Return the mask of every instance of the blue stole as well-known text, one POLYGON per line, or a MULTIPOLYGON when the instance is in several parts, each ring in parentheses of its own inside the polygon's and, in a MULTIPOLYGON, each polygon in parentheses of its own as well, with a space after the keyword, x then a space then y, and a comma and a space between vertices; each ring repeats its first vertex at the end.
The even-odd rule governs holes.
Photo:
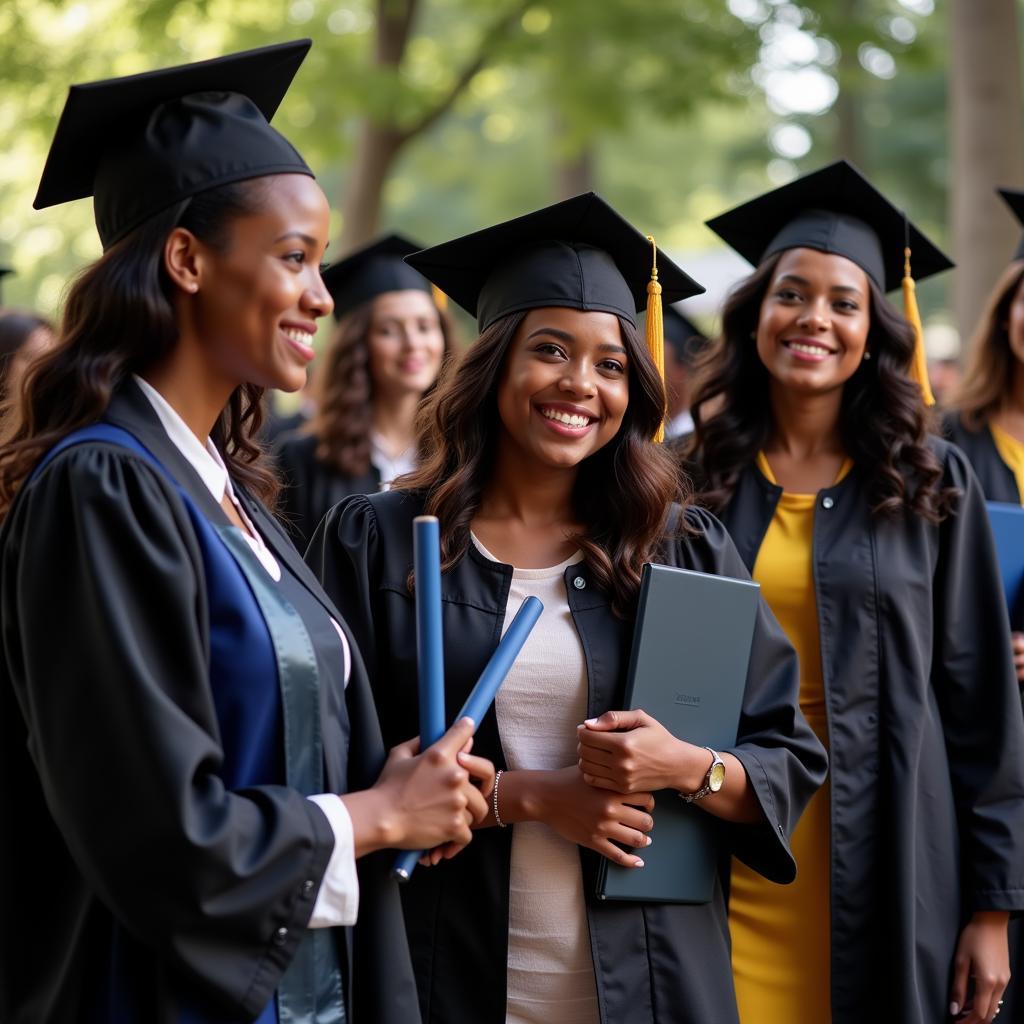
MULTIPOLYGON (((51 449, 34 469, 30 480, 64 449, 86 442, 105 442, 129 449, 158 469, 174 486, 185 504, 202 554, 210 620, 210 681, 224 754, 220 776, 227 790, 283 783, 307 796, 324 792, 319 675, 311 639, 300 615, 278 590, 237 527, 211 524, 173 475, 129 432, 112 424, 100 423, 72 432, 51 449)), ((336 943, 330 929, 307 929, 275 995, 258 1019, 256 1024, 343 1024, 346 1018, 336 943)), ((126 986, 131 957, 121 957, 118 928, 112 942, 107 1020, 128 1022, 135 1018, 126 986)), ((181 1024, 210 1024, 223 1018, 186 1005, 179 1017, 181 1024)))

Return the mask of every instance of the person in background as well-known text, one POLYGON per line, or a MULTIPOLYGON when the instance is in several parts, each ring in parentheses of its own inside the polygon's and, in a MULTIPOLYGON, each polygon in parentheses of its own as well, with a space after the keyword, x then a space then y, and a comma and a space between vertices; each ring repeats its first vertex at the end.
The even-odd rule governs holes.
MULTIPOLYGON (((988 501, 1024 506, 1024 237, 988 297, 979 320, 968 343, 963 380, 951 398, 951 409, 943 416, 943 433, 966 454, 988 501)), ((1024 1015, 1024 937, 1019 917, 1010 924, 1011 962, 1016 979, 1008 991, 1006 1010, 1011 1021, 1024 1015)), ((1013 658, 1024 703, 1024 600, 1009 609, 1013 658)), ((1024 223, 1024 190, 1001 189, 997 190, 1018 220, 1024 223)))
POLYGON ((305 377, 317 324, 333 307, 318 270, 330 232, 328 202, 301 155, 268 123, 311 45, 305 40, 71 89, 34 202, 38 209, 92 195, 104 254, 80 274, 68 294, 58 345, 28 372, 23 417, 0 436, 0 1017, 7 1024, 101 1022, 416 1024, 419 1011, 397 893, 388 873, 395 847, 457 853, 488 809, 469 772, 492 786, 492 766, 467 754, 473 726, 465 719, 425 753, 409 739, 386 756, 359 652, 343 619, 266 507, 278 484, 256 439, 264 388, 299 389, 305 377))
POLYGON ((415 421, 423 397, 432 389, 454 344, 451 320, 440 306, 428 281, 402 259, 422 247, 394 233, 380 239, 325 270, 324 280, 334 299, 337 323, 323 366, 318 369, 316 413, 304 428, 279 440, 276 452, 285 482, 280 514, 300 549, 304 549, 321 518, 345 496, 385 489, 416 466, 415 421))
POLYGON ((884 297, 906 279, 905 237, 919 278, 947 269, 950 262, 851 165, 840 161, 712 219, 708 226, 757 268, 730 293, 723 310, 722 335, 695 391, 695 431, 688 455, 700 502, 718 514, 798 652, 801 666, 800 706, 830 753, 828 785, 813 799, 792 840, 800 871, 794 887, 780 889, 737 863, 732 874, 729 917, 740 1018, 746 1024, 857 1024, 868 1019, 930 1024, 952 1018, 976 1024, 994 1019, 1008 980, 1007 922, 1024 907, 1024 728, 1014 678, 999 573, 981 489, 963 453, 929 433, 930 419, 915 366, 924 369, 915 329, 884 297))
POLYGON ((694 369, 697 359, 707 348, 708 340, 692 321, 671 306, 666 306, 664 312, 665 366, 665 383, 667 399, 667 419, 665 430, 666 441, 688 435, 694 427, 690 407, 694 369))
POLYGON ((26 370, 33 361, 51 348, 55 340, 54 328, 50 321, 32 312, 9 309, 0 309, 0 404, 0 408, 5 408, 11 403, 17 402, 26 370))

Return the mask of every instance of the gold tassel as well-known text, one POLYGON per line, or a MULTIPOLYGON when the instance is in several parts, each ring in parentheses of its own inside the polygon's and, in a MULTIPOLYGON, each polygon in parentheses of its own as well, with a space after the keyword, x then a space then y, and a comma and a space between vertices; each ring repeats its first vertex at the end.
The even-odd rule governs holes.
POLYGON ((911 249, 907 245, 904 250, 905 262, 902 284, 905 316, 913 328, 915 335, 915 346, 911 369, 911 376, 920 386, 924 402, 929 407, 936 403, 929 381, 923 331, 916 298, 916 286, 911 274, 911 249))
POLYGON ((446 311, 448 306, 448 296, 435 284, 431 283, 431 292, 434 303, 439 311, 446 311))
MULTIPOLYGON (((662 287, 658 281, 657 252, 656 242, 650 234, 646 239, 652 244, 652 267, 651 276, 647 286, 648 299, 646 315, 646 340, 648 349, 657 369, 664 388, 665 377, 664 362, 664 337, 662 299, 662 287)), ((663 408, 662 418, 655 434, 654 441, 659 443, 664 441, 665 433, 664 421, 667 410, 663 408)))

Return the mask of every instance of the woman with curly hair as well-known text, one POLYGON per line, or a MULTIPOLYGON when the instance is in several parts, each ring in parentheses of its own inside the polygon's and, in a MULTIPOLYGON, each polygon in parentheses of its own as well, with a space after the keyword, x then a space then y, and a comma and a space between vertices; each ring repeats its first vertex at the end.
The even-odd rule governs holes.
POLYGON ((492 769, 467 751, 472 725, 463 720, 427 752, 411 740, 387 757, 358 650, 341 617, 268 510, 277 486, 256 439, 264 388, 299 389, 305 377, 318 320, 332 309, 318 269, 330 231, 327 200, 301 155, 268 123, 310 46, 307 40, 71 89, 35 202, 40 208, 92 195, 104 254, 80 274, 69 292, 57 347, 28 371, 21 417, 5 426, 0 452, 0 757, 0 1019, 11 1023, 352 1021, 356 1024, 408 1024, 418 1019, 416 993, 397 894, 388 874, 394 846, 456 853, 488 808, 469 771, 491 786, 492 769))
POLYGON ((451 320, 436 301, 429 282, 402 259, 422 247, 398 235, 388 235, 327 269, 323 277, 334 301, 337 324, 324 365, 317 373, 317 410, 308 426, 279 440, 277 452, 285 480, 281 513, 299 548, 304 550, 315 528, 326 512, 346 496, 388 489, 395 479, 416 468, 415 420, 421 401, 433 386, 454 343, 451 320))
POLYGON ((793 839, 801 875, 788 892, 736 865, 732 873, 729 918, 741 1021, 815 1024, 880 1019, 926 1024, 952 1017, 977 1024, 995 1017, 1008 977, 1007 924, 1010 913, 1024 909, 1024 738, 995 557, 980 486, 960 450, 931 436, 921 387, 910 377, 916 331, 884 298, 904 277, 905 233, 920 277, 946 268, 949 262, 848 164, 839 162, 710 221, 709 226, 758 268, 735 288, 725 304, 721 335, 705 362, 688 456, 702 502, 722 518, 743 559, 801 656, 800 706, 830 753, 829 784, 814 798, 793 839))
MULTIPOLYGON (((397 735, 416 719, 415 619, 409 577, 412 519, 425 511, 441 519, 447 699, 452 712, 460 705, 517 609, 532 594, 544 601, 544 613, 478 732, 476 749, 501 764, 490 816, 466 854, 404 887, 404 907, 424 1020, 436 1024, 493 1024, 535 1022, 654 1024, 736 1020, 721 886, 708 904, 602 903, 593 894, 598 858, 642 871, 644 848, 659 835, 652 791, 674 788, 718 821, 722 847, 782 884, 795 875, 786 837, 824 772, 823 750, 796 709, 796 666, 791 649, 764 604, 759 608, 737 743, 719 756, 677 739, 643 712, 622 711, 642 566, 651 560, 729 577, 746 574, 722 526, 686 501, 670 452, 652 441, 665 418, 665 386, 636 326, 651 274, 651 244, 597 197, 588 194, 419 253, 413 264, 479 319, 480 337, 447 373, 424 409, 421 425, 422 466, 389 493, 348 499, 323 521, 306 556, 357 630, 386 736, 397 735), (706 782, 716 762, 726 771, 723 788, 709 794, 706 782)), ((669 301, 699 290, 672 262, 659 258, 659 278, 669 301)))

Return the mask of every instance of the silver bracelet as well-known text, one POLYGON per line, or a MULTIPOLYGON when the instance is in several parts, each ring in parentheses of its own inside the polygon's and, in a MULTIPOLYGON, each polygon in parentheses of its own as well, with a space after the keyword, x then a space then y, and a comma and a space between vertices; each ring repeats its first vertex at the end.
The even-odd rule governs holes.
POLYGON ((492 791, 492 804, 494 816, 497 825, 501 828, 507 827, 502 821, 499 813, 498 798, 498 786, 504 770, 497 770, 494 785, 492 791))

